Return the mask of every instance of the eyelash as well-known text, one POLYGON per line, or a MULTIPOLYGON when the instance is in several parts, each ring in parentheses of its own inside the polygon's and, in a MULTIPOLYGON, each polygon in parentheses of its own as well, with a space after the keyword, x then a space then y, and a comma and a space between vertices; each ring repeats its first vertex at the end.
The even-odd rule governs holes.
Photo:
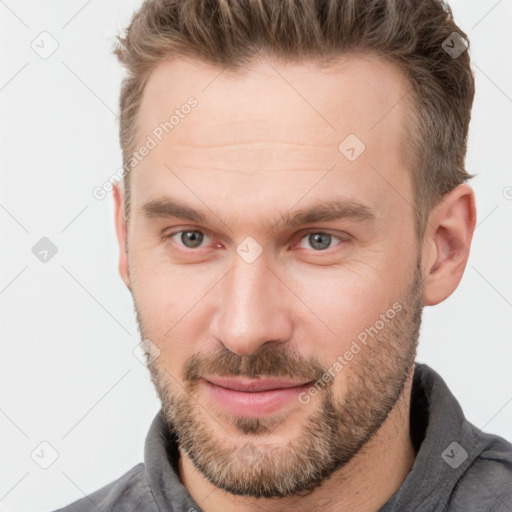
MULTIPOLYGON (((348 234, 346 238, 341 236, 335 235, 326 231, 312 229, 301 233, 299 239, 298 237, 298 242, 294 242, 294 246, 299 244, 303 239, 312 234, 317 234, 328 235, 335 239, 337 239, 341 242, 337 245, 339 245, 344 242, 349 242, 348 234)), ((193 228, 195 229, 183 229, 164 235, 164 240, 171 239, 175 236, 189 231, 192 232, 196 232, 213 238, 209 231, 202 229, 193 228)), ((335 245, 333 247, 329 247, 325 249, 321 250, 309 249, 305 249, 317 253, 324 253, 337 246, 335 245)), ((205 247, 201 246, 196 248, 189 248, 185 246, 178 242, 178 245, 182 248, 189 251, 200 249, 205 247)))

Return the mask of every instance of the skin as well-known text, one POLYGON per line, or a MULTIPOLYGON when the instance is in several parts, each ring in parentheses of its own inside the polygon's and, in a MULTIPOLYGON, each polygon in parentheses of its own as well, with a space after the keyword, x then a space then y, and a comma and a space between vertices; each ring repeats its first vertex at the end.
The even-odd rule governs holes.
MULTIPOLYGON (((281 461, 288 443, 303 440, 307 421, 319 414, 327 394, 338 409, 358 390, 368 400, 359 406, 365 418, 371 416, 370 399, 378 406, 387 392, 401 391, 380 425, 366 426, 371 436, 337 470, 306 491, 274 498, 236 495, 211 482, 180 446, 179 478, 205 512, 245 510, 376 511, 395 493, 411 469, 415 455, 409 432, 409 400, 413 371, 411 360, 399 356, 409 351, 413 358, 420 320, 412 315, 416 309, 444 301, 456 289, 464 272, 476 219, 474 193, 466 183, 454 188, 431 212, 422 245, 415 236, 411 173, 406 162, 404 115, 408 106, 402 99, 409 86, 395 66, 370 55, 350 55, 325 68, 314 62, 295 64, 260 58, 240 73, 223 72, 198 61, 175 58, 159 64, 148 81, 139 114, 139 143, 192 95, 199 103, 131 172, 132 199, 128 223, 124 217, 123 192, 119 186, 114 189, 116 231, 120 249, 119 272, 134 298, 141 335, 159 349, 160 355, 149 367, 170 421, 172 399, 182 420, 185 412, 203 428, 204 449, 215 456, 230 454, 231 470, 249 480, 251 473, 235 455, 249 441, 269 465, 281 461), (294 401, 277 414, 239 421, 222 411, 201 386, 193 386, 184 379, 184 371, 194 355, 201 357, 194 370, 228 370, 217 356, 222 348, 235 361, 258 361, 270 376, 280 374, 272 362, 274 351, 297 356, 296 376, 309 376, 307 362, 328 369, 366 327, 372 326, 397 301, 405 308, 379 335, 379 343, 369 344, 335 375, 327 390, 313 397, 307 405, 294 401), (374 221, 347 218, 269 230, 274 220, 335 198, 361 202, 374 212, 374 221), (166 195, 205 213, 207 222, 144 215, 142 205, 166 195), (352 163, 337 149, 351 132, 364 142, 366 150, 352 163), (200 248, 186 248, 179 234, 167 239, 162 235, 197 229, 208 231, 200 248), (247 236, 254 237, 263 252, 249 264, 236 251, 247 236), (316 251, 307 235, 312 232, 333 234, 329 248, 316 251), (385 383, 390 371, 397 381, 385 383)), ((352 437, 340 427, 340 448, 352 437)), ((265 465, 251 467, 264 473, 265 465)))

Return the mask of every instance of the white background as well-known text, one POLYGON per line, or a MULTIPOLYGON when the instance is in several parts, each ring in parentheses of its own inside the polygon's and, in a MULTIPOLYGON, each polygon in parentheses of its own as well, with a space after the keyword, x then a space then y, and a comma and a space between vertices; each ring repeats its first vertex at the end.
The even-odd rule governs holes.
MULTIPOLYGON (((0 34, 3 58, 0 73, 0 116, 1 144, 0 221, 2 237, 0 256, 1 357, 0 362, 0 511, 46 511, 65 505, 109 483, 142 460, 145 435, 159 405, 146 369, 132 353, 139 341, 131 297, 118 275, 112 197, 96 201, 91 192, 121 166, 116 115, 122 71, 111 51, 115 36, 126 24, 141 0, 67 0, 42 2, 9 0, 0 3, 0 34), (31 451, 47 440, 60 455, 51 468, 43 470, 31 459, 31 451), (57 51, 43 60, 30 46, 46 30, 59 44, 57 51), (31 249, 45 235, 58 247, 58 253, 47 263, 41 263, 31 249)), ((477 87, 467 162, 468 171, 479 175, 471 182, 477 194, 478 222, 468 266, 459 289, 441 305, 425 309, 418 359, 440 373, 460 402, 468 420, 486 431, 512 439, 512 233, 511 229, 512 207, 510 157, 512 138, 512 0, 459 0, 451 2, 457 23, 469 34, 477 87)))

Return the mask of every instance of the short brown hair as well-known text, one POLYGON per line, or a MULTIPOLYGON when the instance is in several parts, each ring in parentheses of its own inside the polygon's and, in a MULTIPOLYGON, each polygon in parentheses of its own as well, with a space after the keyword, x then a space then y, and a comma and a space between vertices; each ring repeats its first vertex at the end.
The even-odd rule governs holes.
MULTIPOLYGON (((248 65, 260 50, 279 59, 298 62, 308 59, 327 61, 348 52, 370 52, 397 64, 411 85, 409 144, 415 199, 415 219, 418 235, 422 237, 430 211, 446 193, 473 176, 464 170, 468 131, 474 95, 474 80, 468 52, 464 51, 456 58, 443 49, 443 43, 454 34, 469 46, 466 34, 455 24, 450 7, 441 0, 145 0, 142 6, 134 15, 123 36, 119 38, 114 52, 128 72, 123 82, 120 99, 120 141, 123 153, 123 165, 126 170, 137 138, 137 116, 145 85, 153 69, 166 58, 173 56, 191 57, 232 70, 248 65)), ((124 174, 125 212, 127 220, 130 204, 129 172, 124 174)))

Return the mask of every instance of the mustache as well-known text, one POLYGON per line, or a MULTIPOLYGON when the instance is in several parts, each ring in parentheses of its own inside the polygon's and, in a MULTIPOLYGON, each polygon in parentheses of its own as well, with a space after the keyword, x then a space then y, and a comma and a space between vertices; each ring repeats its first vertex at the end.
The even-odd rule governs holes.
POLYGON ((183 382, 190 388, 195 387, 201 378, 208 375, 255 378, 262 377, 284 377, 301 380, 315 381, 320 380, 327 370, 318 360, 315 356, 306 358, 288 349, 282 350, 265 348, 249 355, 239 355, 222 346, 219 350, 208 354, 195 353, 187 360, 182 371, 183 382))

